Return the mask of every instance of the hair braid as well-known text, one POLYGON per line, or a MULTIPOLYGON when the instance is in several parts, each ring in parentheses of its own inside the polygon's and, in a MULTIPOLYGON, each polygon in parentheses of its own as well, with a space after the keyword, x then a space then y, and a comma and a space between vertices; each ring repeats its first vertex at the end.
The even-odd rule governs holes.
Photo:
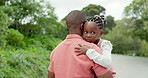
POLYGON ((90 17, 86 20, 89 21, 91 21, 96 23, 96 25, 97 23, 100 28, 101 29, 105 26, 106 22, 104 16, 105 15, 99 16, 100 15, 96 15, 92 17, 90 17))

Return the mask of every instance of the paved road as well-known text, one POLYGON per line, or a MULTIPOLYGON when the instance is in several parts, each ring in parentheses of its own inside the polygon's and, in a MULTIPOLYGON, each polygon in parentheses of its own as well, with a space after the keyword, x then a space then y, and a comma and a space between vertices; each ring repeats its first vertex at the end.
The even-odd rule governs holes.
POLYGON ((117 74, 115 78, 148 78, 148 58, 142 57, 128 56, 121 55, 117 55, 113 54, 112 57, 113 61, 112 61, 114 69, 117 71, 117 74))

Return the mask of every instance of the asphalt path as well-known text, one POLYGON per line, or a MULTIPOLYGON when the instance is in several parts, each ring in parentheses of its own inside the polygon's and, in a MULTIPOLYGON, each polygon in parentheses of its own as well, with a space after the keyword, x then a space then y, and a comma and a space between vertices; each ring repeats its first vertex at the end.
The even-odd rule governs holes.
POLYGON ((148 78, 148 58, 144 57, 129 56, 121 55, 112 54, 112 63, 114 68, 117 72, 117 73, 115 78, 148 78))

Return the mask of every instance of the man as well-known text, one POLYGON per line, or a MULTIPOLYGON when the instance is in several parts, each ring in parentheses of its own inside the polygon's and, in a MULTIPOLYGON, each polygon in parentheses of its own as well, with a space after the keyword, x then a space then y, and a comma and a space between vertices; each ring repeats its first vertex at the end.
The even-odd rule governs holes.
POLYGON ((94 63, 91 59, 90 61, 86 55, 79 55, 78 57, 76 52, 75 54, 75 49, 73 49, 79 45, 77 44, 81 44, 86 45, 93 49, 94 49, 101 54, 101 50, 95 44, 89 43, 83 40, 81 36, 82 36, 82 26, 86 20, 86 17, 84 13, 80 11, 76 10, 72 11, 67 15, 66 20, 67 27, 69 31, 69 35, 67 35, 66 39, 57 46, 52 52, 50 58, 50 65, 48 69, 48 78, 94 78, 94 71, 98 78, 113 78, 110 70, 99 65, 94 63))

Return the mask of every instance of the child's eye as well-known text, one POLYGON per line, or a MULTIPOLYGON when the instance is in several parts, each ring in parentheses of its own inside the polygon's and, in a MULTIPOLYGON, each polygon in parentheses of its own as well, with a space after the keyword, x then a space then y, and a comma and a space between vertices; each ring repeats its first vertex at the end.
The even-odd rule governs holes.
POLYGON ((94 33, 96 32, 91 32, 92 35, 96 34, 94 33))
POLYGON ((89 33, 85 31, 84 31, 85 34, 89 33))

